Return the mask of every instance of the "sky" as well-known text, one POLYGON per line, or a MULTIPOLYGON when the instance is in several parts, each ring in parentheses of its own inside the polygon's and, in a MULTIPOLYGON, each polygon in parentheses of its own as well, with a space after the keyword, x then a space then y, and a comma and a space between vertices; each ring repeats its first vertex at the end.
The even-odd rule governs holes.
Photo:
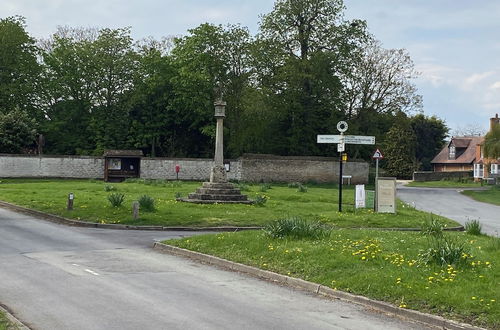
MULTIPOLYGON (((404 48, 408 50, 420 75, 415 81, 424 103, 424 114, 430 116, 434 115, 445 121, 452 133, 461 133, 469 131, 486 131, 489 126, 489 118, 500 112, 500 0, 344 0, 346 8, 345 15, 347 19, 363 19, 367 21, 369 30, 386 48, 404 48)), ((18 15, 26 17, 27 30, 34 38, 47 38, 56 31, 57 26, 114 28, 131 27, 133 38, 137 40, 150 36, 158 39, 165 36, 184 35, 188 30, 206 22, 217 24, 238 23, 249 28, 251 33, 257 33, 260 15, 271 12, 274 0, 53 0, 0 0, 0 18, 18 15)))

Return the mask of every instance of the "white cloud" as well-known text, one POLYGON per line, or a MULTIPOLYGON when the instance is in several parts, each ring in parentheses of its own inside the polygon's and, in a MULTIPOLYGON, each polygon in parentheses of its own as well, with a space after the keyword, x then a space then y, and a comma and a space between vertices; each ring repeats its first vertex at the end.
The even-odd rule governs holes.
POLYGON ((489 88, 492 89, 500 89, 500 81, 498 81, 494 82, 492 85, 491 84, 489 88))

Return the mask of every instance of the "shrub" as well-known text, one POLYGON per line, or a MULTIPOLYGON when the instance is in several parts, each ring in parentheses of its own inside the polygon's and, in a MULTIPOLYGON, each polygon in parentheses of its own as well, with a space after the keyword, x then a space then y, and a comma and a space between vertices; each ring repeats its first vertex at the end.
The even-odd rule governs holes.
POLYGON ((175 192, 174 197, 175 195, 176 200, 177 199, 182 197, 182 194, 179 192, 175 192))
POLYGON ((113 207, 120 207, 124 201, 124 194, 118 193, 112 193, 107 196, 108 200, 113 207))
POLYGON ((304 193, 308 191, 308 187, 304 185, 300 184, 299 185, 297 190, 298 192, 302 192, 304 193))
POLYGON ((437 237, 442 237, 443 235, 443 229, 444 227, 438 220, 434 218, 432 213, 431 212, 429 219, 424 222, 426 223, 423 223, 421 228, 422 232, 423 235, 437 237))
POLYGON ((249 186, 243 183, 239 183, 236 185, 239 190, 242 191, 248 191, 250 190, 249 186))
POLYGON ((470 255, 469 251, 466 246, 465 242, 461 242, 455 239, 443 237, 434 240, 430 248, 421 255, 422 259, 426 264, 433 263, 437 264, 441 266, 452 265, 459 265, 467 263, 467 258, 466 256, 470 255))
POLYGON ((302 183, 297 182, 293 182, 288 184, 288 188, 297 188, 302 185, 300 184, 302 183))
POLYGON ((264 206, 268 199, 268 197, 264 195, 257 195, 254 201, 254 205, 259 206, 264 206))
POLYGON ((260 185, 260 190, 261 192, 265 192, 269 189, 271 189, 271 185, 268 183, 264 183, 260 185))
POLYGON ((310 222, 298 217, 290 217, 277 220, 265 226, 263 230, 266 235, 273 238, 279 238, 306 239, 304 238, 313 239, 319 239, 325 237, 330 234, 330 230, 326 228, 319 222, 310 222))
POLYGON ((154 199, 151 197, 147 195, 142 195, 138 200, 140 207, 140 209, 146 212, 152 212, 155 210, 154 199))
POLYGON ((472 220, 466 222, 464 227, 466 232, 471 235, 480 235, 482 234, 481 229, 482 231, 482 227, 479 221, 477 220, 472 220))
POLYGON ((113 191, 117 190, 116 187, 115 187, 111 185, 106 185, 105 184, 104 189, 106 192, 113 191))

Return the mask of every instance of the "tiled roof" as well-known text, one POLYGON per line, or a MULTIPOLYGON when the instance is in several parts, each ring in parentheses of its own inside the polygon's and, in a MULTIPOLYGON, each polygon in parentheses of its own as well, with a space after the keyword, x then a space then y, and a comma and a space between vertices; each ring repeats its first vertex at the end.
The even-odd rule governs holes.
POLYGON ((475 161, 476 153, 476 147, 483 142, 484 138, 475 136, 473 137, 461 137, 453 138, 434 158, 431 162, 433 164, 471 164, 475 161), (452 142, 456 148, 464 148, 457 145, 461 146, 467 143, 466 149, 460 156, 455 159, 448 159, 449 151, 449 146, 452 142))

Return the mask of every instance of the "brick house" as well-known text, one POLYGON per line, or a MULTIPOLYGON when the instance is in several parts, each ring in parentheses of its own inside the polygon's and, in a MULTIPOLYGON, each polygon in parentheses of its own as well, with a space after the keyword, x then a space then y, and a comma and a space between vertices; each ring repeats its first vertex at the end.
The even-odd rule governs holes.
MULTIPOLYGON (((496 177, 500 174, 499 169, 500 159, 484 158, 483 155, 483 143, 481 143, 476 150, 476 160, 474 164, 474 177, 476 180, 489 178, 490 177, 496 177)), ((500 123, 500 119, 496 113, 496 117, 490 118, 490 131, 497 125, 500 123)))
POLYGON ((450 141, 445 146, 434 158, 431 162, 434 172, 443 172, 466 171, 474 171, 474 164, 479 160, 477 151, 481 148, 478 147, 484 142, 484 137, 474 136, 468 137, 452 137, 450 141))

